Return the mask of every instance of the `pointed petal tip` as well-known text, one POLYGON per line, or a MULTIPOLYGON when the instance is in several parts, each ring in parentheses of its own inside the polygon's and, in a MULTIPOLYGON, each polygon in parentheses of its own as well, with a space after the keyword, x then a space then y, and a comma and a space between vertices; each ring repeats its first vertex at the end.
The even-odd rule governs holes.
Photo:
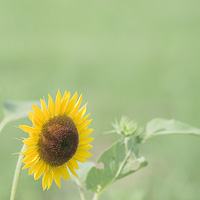
POLYGON ((21 169, 26 169, 26 166, 25 166, 21 169))
POLYGON ((60 91, 59 88, 56 96, 57 97, 58 96, 62 96, 60 91))
MULTIPOLYGON (((43 191, 45 191, 47 187, 48 186, 43 186, 43 191)), ((47 191, 49 189, 48 187, 47 191)))
POLYGON ((23 128, 25 125, 18 125, 18 129, 19 128, 24 131, 23 128))
POLYGON ((78 178, 79 178, 78 174, 74 175, 78 178))
POLYGON ((24 127, 29 127, 26 125, 18 125, 20 129, 21 127, 22 131, 24 127))

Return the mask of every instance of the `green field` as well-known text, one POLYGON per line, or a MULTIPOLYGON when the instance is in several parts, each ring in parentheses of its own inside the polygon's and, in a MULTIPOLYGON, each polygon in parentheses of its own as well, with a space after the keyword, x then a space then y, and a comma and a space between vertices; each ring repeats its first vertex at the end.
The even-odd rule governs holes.
MULTIPOLYGON (((115 117, 119 119, 123 114, 136 120, 140 125, 144 125, 154 117, 173 118, 180 120, 200 128, 200 55, 200 1, 192 0, 161 1, 157 0, 143 1, 128 0, 124 1, 105 0, 101 1, 80 0, 70 1, 22 1, 12 1, 0 0, 0 101, 1 105, 5 100, 39 100, 43 95, 46 99, 49 92, 54 98, 59 88, 62 93, 67 89, 73 93, 77 90, 79 94, 83 92, 83 102, 89 102, 88 109, 93 119, 91 126, 94 130, 94 148, 90 151, 95 155, 90 159, 95 161, 98 156, 117 138, 111 135, 106 135, 102 132, 112 129, 111 124, 115 117)), ((149 165, 140 171, 114 184, 102 195, 101 199, 108 200, 112 199, 141 200, 199 200, 200 194, 199 188, 200 184, 200 138, 193 136, 158 136, 141 145, 140 154, 148 159, 149 165)), ((29 119, 22 119, 11 123, 4 128, 0 136, 0 199, 5 200, 9 199, 13 175, 18 156, 14 153, 19 152, 22 144, 17 138, 28 136, 16 127, 20 124, 30 123, 29 119)), ((17 199, 24 200, 48 200, 79 199, 76 188, 72 182, 63 180, 61 190, 54 184, 50 190, 43 193, 41 179, 34 181, 33 176, 27 176, 28 170, 23 170, 20 179, 17 199)), ((0 120, 3 116, 2 109, 0 109, 0 120)))

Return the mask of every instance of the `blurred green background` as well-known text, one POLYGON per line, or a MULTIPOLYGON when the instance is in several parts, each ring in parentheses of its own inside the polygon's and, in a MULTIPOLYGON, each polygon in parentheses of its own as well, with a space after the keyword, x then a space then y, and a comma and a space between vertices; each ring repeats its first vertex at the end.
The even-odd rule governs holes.
MULTIPOLYGON (((0 103, 6 100, 38 100, 49 93, 55 96, 57 90, 83 93, 83 102, 89 102, 88 111, 93 119, 91 127, 95 128, 94 135, 95 139, 92 151, 94 155, 91 160, 95 160, 117 137, 109 135, 104 135, 103 132, 111 129, 110 121, 125 115, 138 121, 139 125, 144 125, 151 119, 155 117, 173 118, 183 121, 200 128, 200 80, 199 76, 200 72, 200 1, 196 0, 151 0, 147 1, 129 0, 122 1, 116 0, 89 0, 57 1, 53 0, 37 1, 28 1, 22 0, 16 1, 0 0, 0 103)), ((102 195, 101 199, 108 200, 112 199, 143 200, 199 200, 200 194, 199 188, 200 184, 200 138, 192 136, 159 136, 148 141, 141 146, 140 153, 149 161, 149 165, 140 171, 114 184, 102 195)), ((10 191, 17 157, 14 153, 19 152, 21 147, 21 141, 15 139, 28 136, 17 128, 18 124, 30 123, 28 119, 14 121, 4 128, 0 137, 0 200, 9 200, 10 191)), ((27 175, 28 170, 23 170, 21 174, 17 199, 24 200, 37 200, 79 199, 77 191, 72 182, 63 180, 61 190, 54 185, 49 191, 42 192, 41 179, 34 181, 33 177, 27 175)), ((3 116, 2 108, 0 114, 1 120, 3 116)))

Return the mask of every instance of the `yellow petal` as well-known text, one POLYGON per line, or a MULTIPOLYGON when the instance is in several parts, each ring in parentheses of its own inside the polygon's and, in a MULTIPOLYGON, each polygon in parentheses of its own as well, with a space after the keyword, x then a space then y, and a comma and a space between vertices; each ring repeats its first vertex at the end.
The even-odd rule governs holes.
POLYGON ((34 105, 32 106, 33 108, 33 110, 35 114, 35 116, 39 121, 41 124, 44 124, 46 120, 44 114, 38 106, 34 105))
POLYGON ((54 116, 55 110, 55 106, 53 102, 52 98, 49 94, 49 100, 48 105, 49 113, 52 119, 54 116))
POLYGON ((60 167, 60 173, 63 179, 66 180, 67 179, 71 180, 69 173, 67 169, 66 164, 65 164, 61 166, 60 167))
POLYGON ((85 145, 80 145, 79 144, 78 149, 83 150, 88 150, 92 148, 93 146, 89 144, 85 145))
MULTIPOLYGON (((86 111, 86 107, 85 107, 82 113, 82 117, 85 115, 86 111)), ((87 106, 87 103, 86 104, 87 106)))
POLYGON ((26 125, 19 125, 19 126, 24 132, 29 133, 30 133, 30 132, 39 134, 40 132, 40 130, 26 125))
POLYGON ((42 160, 39 162, 43 163, 37 168, 39 169, 35 172, 34 177, 35 181, 36 180, 41 177, 41 176, 44 172, 46 167, 46 165, 42 160))
POLYGON ((39 139, 39 135, 35 133, 30 132, 29 134, 30 138, 32 138, 36 141, 40 140, 39 139))
POLYGON ((48 191, 51 186, 53 181, 53 172, 51 171, 49 171, 48 182, 48 187, 47 189, 48 191))
POLYGON ((46 120, 49 120, 49 113, 45 103, 43 99, 40 99, 41 103, 42 110, 44 114, 46 120))
POLYGON ((61 110, 61 103, 62 97, 60 91, 58 90, 55 103, 55 109, 56 115, 59 115, 61 110))
POLYGON ((79 167, 77 161, 73 158, 71 159, 67 162, 72 164, 70 165, 72 165, 74 169, 79 169, 79 167))
POLYGON ((79 141, 79 145, 85 145, 90 143, 95 139, 93 138, 80 138, 79 141))
POLYGON ((46 172, 51 171, 51 169, 52 167, 46 163, 45 173, 46 172))
POLYGON ((83 129, 87 128, 92 121, 92 119, 88 120, 86 120, 81 124, 77 126, 78 133, 79 131, 80 133, 83 129))
POLYGON ((28 111, 30 118, 32 122, 35 127, 40 128, 43 124, 43 123, 40 119, 40 118, 37 114, 33 113, 30 111, 28 111))
POLYGON ((37 134, 33 133, 29 133, 29 135, 30 137, 26 139, 30 139, 29 138, 35 141, 38 141, 40 136, 37 134))
POLYGON ((26 138, 28 139, 24 139, 23 142, 26 146, 34 146, 38 144, 38 141, 33 139, 34 138, 26 138))
POLYGON ((53 170, 52 168, 53 175, 55 182, 59 188, 61 187, 60 178, 60 172, 59 167, 53 167, 53 170))
POLYGON ((25 151, 19 154, 22 155, 26 155, 30 154, 34 152, 37 152, 38 147, 27 147, 25 151))
POLYGON ((70 98, 70 92, 67 93, 67 91, 65 91, 62 101, 61 109, 61 113, 59 114, 63 115, 65 111, 68 104, 68 102, 70 98))
POLYGON ((34 160, 31 162, 26 163, 22 169, 25 169, 30 167, 36 163, 37 163, 40 158, 38 156, 38 158, 34 160))
POLYGON ((93 129, 86 129, 82 130, 79 134, 79 137, 86 137, 90 135, 93 131, 93 129))
POLYGON ((86 158, 80 156, 76 154, 75 154, 73 158, 80 162, 85 162, 86 160, 86 158))
POLYGON ((43 192, 47 187, 48 185, 49 173, 49 172, 45 172, 47 173, 44 173, 44 175, 42 179, 43 192))
POLYGON ((23 158, 22 163, 25 163, 32 162, 37 159, 38 155, 38 153, 36 152, 33 153, 28 155, 23 158))
POLYGON ((29 171, 29 175, 35 173, 39 170, 43 163, 41 159, 40 161, 36 163, 36 164, 31 167, 30 167, 29 171))
POLYGON ((32 159, 36 157, 34 156, 38 155, 34 152, 34 153, 28 155, 23 158, 22 163, 31 162, 32 162, 32 159))
POLYGON ((92 157, 92 154, 89 152, 85 150, 78 149, 76 152, 76 154, 83 157, 88 158, 92 157))
POLYGON ((73 119, 77 112, 80 106, 82 99, 82 94, 81 94, 78 100, 78 101, 74 107, 71 112, 70 117, 73 119))
POLYGON ((79 121, 84 114, 82 114, 86 112, 86 110, 87 102, 77 113, 74 117, 73 120, 75 124, 78 124, 79 121))
POLYGON ((65 102, 68 96, 67 90, 65 90, 62 101, 63 102, 64 100, 65 102))
POLYGON ((81 119, 81 120, 77 123, 81 125, 86 122, 86 120, 90 115, 90 113, 89 113, 81 119))
POLYGON ((68 116, 71 112, 75 105, 77 100, 77 91, 66 106, 66 108, 64 108, 66 116, 67 115, 68 116))
POLYGON ((34 117, 34 113, 33 113, 30 111, 28 111, 29 117, 31 121, 32 121, 34 117))
POLYGON ((72 174, 78 178, 78 176, 75 171, 74 172, 73 165, 72 166, 71 162, 67 162, 67 165, 72 174))
POLYGON ((31 120, 34 126, 34 128, 39 129, 37 130, 41 130, 42 125, 41 125, 40 121, 39 123, 37 119, 34 114, 35 113, 33 113, 30 111, 28 111, 29 115, 29 117, 31 120))

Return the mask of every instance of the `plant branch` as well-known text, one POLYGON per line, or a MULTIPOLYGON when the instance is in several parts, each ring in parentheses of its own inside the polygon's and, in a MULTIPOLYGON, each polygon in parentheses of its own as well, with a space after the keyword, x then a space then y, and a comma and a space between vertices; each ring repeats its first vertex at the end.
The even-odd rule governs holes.
POLYGON ((98 200, 100 196, 100 193, 95 193, 92 200, 98 200))
POLYGON ((80 199, 82 200, 86 200, 84 194, 83 188, 79 180, 77 179, 76 178, 75 182, 78 188, 78 190, 80 195, 80 199))
MULTIPOLYGON (((14 200, 15 198, 16 193, 17 189, 18 181, 19 181, 19 177, 21 169, 23 157, 24 157, 23 155, 19 155, 19 156, 15 170, 13 181, 12 186, 10 200, 14 200)), ((26 147, 26 145, 24 144, 21 150, 21 153, 25 151, 26 147)))

